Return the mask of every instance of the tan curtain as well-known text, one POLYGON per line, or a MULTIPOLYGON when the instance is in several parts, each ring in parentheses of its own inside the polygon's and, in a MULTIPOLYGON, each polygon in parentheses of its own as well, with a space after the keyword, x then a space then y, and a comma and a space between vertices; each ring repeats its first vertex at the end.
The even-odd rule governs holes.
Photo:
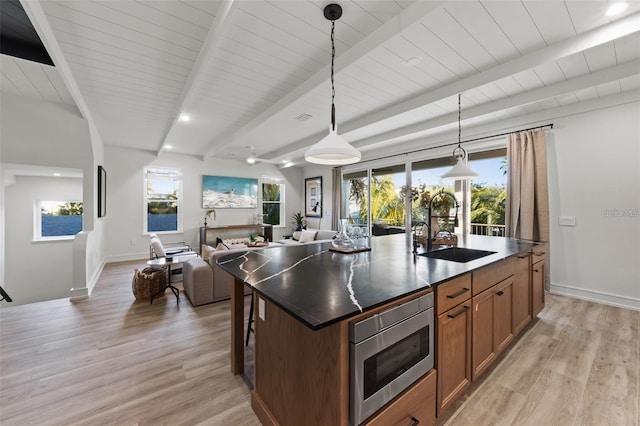
POLYGON ((332 213, 331 230, 339 230, 339 219, 343 216, 342 209, 342 167, 336 167, 332 169, 332 213))
POLYGON ((549 204, 546 156, 546 138, 544 130, 534 130, 515 133, 508 136, 507 154, 508 160, 508 169, 506 227, 508 236, 523 239, 549 242, 549 204))

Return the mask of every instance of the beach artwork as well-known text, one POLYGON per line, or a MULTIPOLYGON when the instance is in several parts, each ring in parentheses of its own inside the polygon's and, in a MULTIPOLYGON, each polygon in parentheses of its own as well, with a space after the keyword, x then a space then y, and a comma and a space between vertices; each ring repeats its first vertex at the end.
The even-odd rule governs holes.
POLYGON ((206 209, 211 208, 257 208, 258 202, 257 198, 258 180, 253 178, 244 178, 220 176, 211 176, 203 175, 202 192, 203 196, 202 201, 202 208, 206 209))

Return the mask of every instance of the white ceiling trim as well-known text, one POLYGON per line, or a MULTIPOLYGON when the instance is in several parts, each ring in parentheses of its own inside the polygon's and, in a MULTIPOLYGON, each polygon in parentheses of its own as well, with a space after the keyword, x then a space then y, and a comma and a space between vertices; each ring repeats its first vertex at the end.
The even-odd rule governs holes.
MULTIPOLYGON (((490 139, 491 135, 517 131, 519 129, 540 126, 566 117, 627 104, 640 102, 640 89, 632 91, 550 109, 543 110, 539 112, 500 121, 498 128, 494 122, 464 128, 462 140, 468 152, 482 151, 498 137, 490 139), (465 142, 477 138, 490 138, 483 141, 465 142)), ((368 162, 381 157, 403 156, 408 152, 424 150, 433 150, 440 153, 439 158, 443 152, 433 148, 444 144, 457 143, 457 129, 453 131, 446 131, 429 137, 428 144, 425 138, 419 138, 402 144, 398 144, 364 154, 361 162, 368 162)), ((367 167, 368 163, 363 164, 357 163, 343 170, 360 170, 367 167)), ((447 152, 452 152, 452 148, 448 148, 447 152)))
POLYGON ((225 29, 229 22, 229 17, 234 7, 234 0, 223 0, 220 5, 215 17, 213 24, 210 29, 183 88, 181 95, 177 101, 174 116, 164 132, 163 140, 157 154, 160 155, 166 148, 169 137, 171 132, 178 123, 179 116, 187 104, 197 93, 195 89, 195 83, 202 78, 204 78, 210 68, 209 66, 214 57, 213 53, 220 43, 225 29))
MULTIPOLYGON (((341 135, 348 139, 348 133, 413 110, 463 92, 527 70, 536 66, 566 57, 640 31, 640 13, 636 13, 609 24, 599 27, 570 39, 563 41, 510 61, 450 84, 415 97, 377 112, 341 125, 341 135)), ((291 156, 294 151, 299 156, 305 148, 319 140, 325 134, 316 134, 262 156, 273 159, 287 155, 291 156)), ((380 138, 376 136, 371 140, 380 138)))
MULTIPOLYGON (((473 107, 463 108, 463 119, 465 120, 541 101, 602 84, 640 74, 640 59, 618 66, 612 67, 570 80, 557 83, 534 90, 473 107)), ((353 142, 351 144, 361 149, 370 145, 391 141, 396 138, 405 137, 450 124, 457 121, 457 112, 455 112, 417 123, 353 142)))
MULTIPOLYGON (((416 1, 361 41, 339 56, 339 66, 335 67, 335 74, 347 68, 410 26, 418 23, 429 13, 442 6, 445 2, 416 1)), ((269 119, 281 112, 287 107, 318 87, 327 80, 329 73, 329 66, 327 65, 288 93, 279 100, 253 119, 239 128, 229 130, 224 132, 208 145, 212 146, 203 157, 208 160, 219 150, 233 144, 235 140, 239 139, 269 119)))
POLYGON ((437 89, 430 91, 404 102, 386 108, 376 113, 368 114, 364 117, 342 124, 341 128, 343 137, 350 132, 419 108, 429 104, 500 79, 533 68, 538 65, 554 61, 634 33, 640 31, 640 13, 636 13, 613 23, 599 27, 570 39, 562 41, 521 57, 512 60, 437 89))

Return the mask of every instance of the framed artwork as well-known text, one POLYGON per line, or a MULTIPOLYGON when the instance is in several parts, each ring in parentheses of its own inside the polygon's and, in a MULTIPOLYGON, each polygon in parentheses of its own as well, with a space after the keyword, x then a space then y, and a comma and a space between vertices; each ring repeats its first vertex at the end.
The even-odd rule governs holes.
POLYGON ((257 195, 258 189, 258 179, 220 176, 213 176, 203 175, 202 186, 202 209, 221 208, 257 208, 258 204, 258 199, 257 195))
POLYGON ((106 183, 107 175, 106 171, 103 166, 98 165, 97 187, 98 191, 97 190, 98 196, 97 203, 98 217, 106 217, 106 183))
POLYGON ((322 218, 322 177, 305 178, 305 217, 315 217, 322 218))

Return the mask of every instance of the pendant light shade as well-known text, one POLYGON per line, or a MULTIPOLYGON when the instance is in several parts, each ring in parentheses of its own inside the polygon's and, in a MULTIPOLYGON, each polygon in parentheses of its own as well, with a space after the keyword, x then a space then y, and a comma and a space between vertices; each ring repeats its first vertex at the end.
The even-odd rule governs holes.
POLYGON ((354 147, 349 144, 345 139, 338 135, 335 120, 335 103, 334 70, 335 50, 334 35, 335 21, 341 17, 342 13, 342 8, 337 4, 329 4, 324 9, 324 17, 332 22, 331 33, 331 47, 332 51, 331 64, 331 83, 332 93, 331 116, 331 124, 328 135, 310 148, 305 153, 305 160, 311 163, 329 165, 345 165, 358 162, 361 158, 361 153, 354 147))
POLYGON ((458 98, 458 145, 453 152, 453 156, 456 160, 456 163, 448 172, 441 176, 442 179, 447 180, 463 180, 470 179, 480 176, 476 172, 469 167, 465 162, 467 155, 466 151, 461 146, 461 96, 459 93, 458 98))
POLYGON ((310 163, 330 165, 342 165, 351 164, 360 161, 361 157, 361 153, 344 139, 337 134, 336 130, 330 127, 329 134, 305 152, 305 160, 310 163))

